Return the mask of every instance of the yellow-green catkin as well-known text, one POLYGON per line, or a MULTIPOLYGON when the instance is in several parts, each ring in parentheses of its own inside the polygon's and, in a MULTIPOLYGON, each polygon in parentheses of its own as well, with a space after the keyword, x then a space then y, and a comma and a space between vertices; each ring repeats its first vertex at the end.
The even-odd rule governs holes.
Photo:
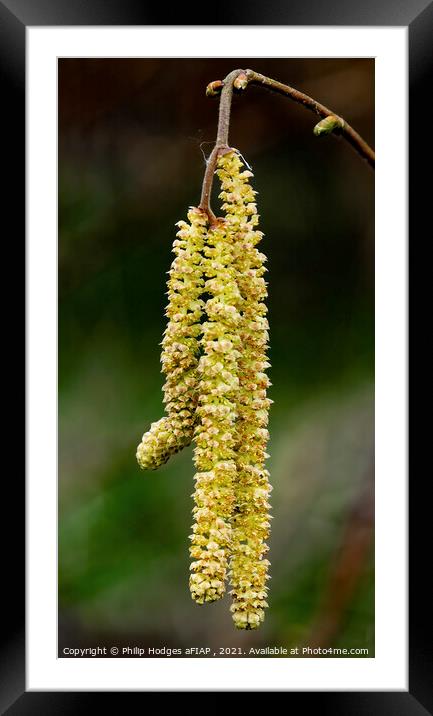
POLYGON ((239 310, 240 297, 234 265, 234 237, 229 225, 223 220, 219 220, 209 231, 204 253, 205 290, 209 297, 205 306, 207 320, 203 323, 202 352, 198 368, 199 381, 198 386, 199 398, 197 410, 198 420, 195 432, 195 444, 194 459, 196 467, 194 500, 195 504, 193 511, 195 521, 192 529, 190 553, 193 560, 191 565, 190 588, 192 598, 200 604, 217 600, 224 595, 231 544, 231 518, 234 507, 234 485, 236 478, 235 448, 236 444, 237 393, 239 388, 238 363, 240 357, 239 310))
POLYGON ((200 297, 203 290, 202 253, 207 230, 208 218, 206 213, 195 207, 191 207, 188 213, 189 223, 179 220, 177 237, 173 244, 174 259, 169 272, 168 287, 168 303, 166 311, 168 322, 163 338, 161 359, 163 372, 167 378, 163 388, 166 416, 151 425, 150 430, 144 434, 142 440, 137 449, 137 461, 143 469, 155 469, 167 461, 169 457, 191 443, 196 419, 197 395, 197 376, 196 371, 198 363, 203 301, 200 297))
POLYGON ((232 517, 232 544, 230 566, 231 595, 233 600, 231 609, 235 627, 245 629, 255 629, 263 622, 266 603, 269 561, 264 557, 268 551, 267 541, 270 529, 268 496, 270 492, 269 473, 265 467, 266 447, 269 436, 267 428, 270 401, 267 397, 267 389, 270 383, 265 371, 270 366, 267 360, 268 326, 265 301, 267 294, 264 263, 266 258, 256 247, 263 235, 257 228, 258 217, 254 191, 248 183, 252 173, 244 168, 237 152, 233 151, 220 158, 217 171, 222 183, 221 197, 224 201, 222 208, 226 213, 226 218, 235 236, 235 251, 234 262, 239 290, 241 295, 239 333, 242 349, 238 364, 239 387, 237 396, 235 505, 232 517))

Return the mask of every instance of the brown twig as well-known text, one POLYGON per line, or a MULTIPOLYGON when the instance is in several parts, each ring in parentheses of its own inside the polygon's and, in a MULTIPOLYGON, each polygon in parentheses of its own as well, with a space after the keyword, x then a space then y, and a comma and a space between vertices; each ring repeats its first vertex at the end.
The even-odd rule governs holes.
POLYGON ((199 207, 207 212, 211 222, 215 221, 215 216, 210 206, 210 196, 218 157, 228 149, 228 137, 230 121, 230 115, 233 92, 233 81, 244 71, 239 69, 233 71, 225 78, 221 92, 219 108, 219 117, 217 135, 215 146, 208 159, 202 187, 202 192, 199 207))
MULTIPOLYGON (((251 70, 246 70, 246 75, 249 83, 265 86, 274 91, 290 98, 294 101, 301 104, 323 118, 338 115, 334 112, 312 98, 288 85, 286 85, 251 70)), ((373 169, 375 164, 375 154, 373 150, 357 132, 344 120, 341 118, 342 124, 338 130, 341 134, 369 164, 373 169)))
MULTIPOLYGON (((265 76, 250 69, 245 70, 237 69, 227 75, 222 84, 219 111, 218 131, 215 146, 208 159, 203 181, 200 208, 207 212, 211 222, 215 221, 215 216, 210 205, 210 198, 215 170, 219 156, 228 150, 228 137, 231 107, 234 85, 239 89, 245 89, 249 83, 266 87, 273 91, 283 95, 302 105, 322 118, 332 118, 335 122, 328 124, 330 128, 325 131, 317 131, 316 134, 335 132, 344 137, 358 153, 373 169, 375 164, 375 154, 373 150, 357 132, 343 119, 334 112, 312 98, 290 86, 265 76)), ((220 86, 220 82, 214 82, 208 85, 210 95, 217 94, 220 86)))

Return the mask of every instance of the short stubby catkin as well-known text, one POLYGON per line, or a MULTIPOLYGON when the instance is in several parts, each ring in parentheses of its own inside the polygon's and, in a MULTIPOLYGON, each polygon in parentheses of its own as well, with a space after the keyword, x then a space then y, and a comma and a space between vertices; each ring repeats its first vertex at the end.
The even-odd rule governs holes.
POLYGON ((197 368, 200 348, 201 324, 204 303, 201 297, 204 282, 202 270, 202 253, 208 226, 208 215, 199 208, 191 207, 188 213, 189 223, 182 221, 178 222, 177 237, 173 244, 174 259, 169 272, 169 278, 167 283, 169 300, 166 311, 168 322, 163 338, 161 359, 163 372, 167 378, 163 388, 166 416, 151 425, 150 430, 144 434, 142 440, 137 449, 137 461, 143 469, 155 469, 167 461, 169 457, 191 443, 196 418, 197 396, 197 368))
POLYGON ((263 235, 257 228, 258 218, 254 191, 248 182, 253 173, 245 170, 237 152, 233 150, 220 158, 217 171, 223 185, 220 197, 224 202, 222 207, 226 214, 226 219, 235 235, 235 249, 234 262, 241 299, 239 333, 242 349, 238 364, 239 388, 237 398, 236 447, 236 469, 235 506, 231 521, 232 527, 232 551, 230 563, 230 574, 232 602, 231 610, 235 626, 242 629, 255 629, 263 622, 266 603, 269 561, 264 557, 268 551, 267 541, 270 530, 268 497, 270 492, 269 473, 265 467, 267 441, 269 437, 267 428, 270 400, 266 395, 270 383, 265 371, 270 366, 267 360, 268 326, 265 301, 267 294, 264 263, 266 258, 256 247, 263 235))
POLYGON ((194 521, 190 552, 192 558, 190 584, 191 597, 200 604, 217 600, 224 595, 228 561, 231 547, 231 518, 234 506, 234 485, 236 478, 235 445, 236 441, 237 395, 239 387, 238 366, 240 347, 239 327, 240 317, 238 309, 240 298, 233 262, 233 233, 224 220, 219 220, 209 231, 204 252, 205 291, 208 296, 205 307, 207 320, 203 323, 202 352, 198 368, 199 381, 198 386, 199 398, 197 410, 198 420, 195 430, 195 444, 194 459, 196 467, 194 502, 194 521))

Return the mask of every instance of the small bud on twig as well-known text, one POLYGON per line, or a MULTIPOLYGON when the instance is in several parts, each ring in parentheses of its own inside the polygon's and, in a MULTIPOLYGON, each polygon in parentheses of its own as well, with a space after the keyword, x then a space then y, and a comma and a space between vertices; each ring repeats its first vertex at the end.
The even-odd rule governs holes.
POLYGON ((233 87, 237 90, 244 90, 247 88, 248 84, 248 78, 246 74, 244 73, 240 73, 236 78, 233 83, 233 87))
POLYGON ((209 83, 206 88, 206 96, 210 97, 219 95, 224 84, 221 80, 217 80, 209 83))
POLYGON ((329 134, 336 130, 344 129, 344 120, 336 115, 331 115, 321 120, 318 124, 316 124, 313 130, 314 134, 318 136, 329 134))

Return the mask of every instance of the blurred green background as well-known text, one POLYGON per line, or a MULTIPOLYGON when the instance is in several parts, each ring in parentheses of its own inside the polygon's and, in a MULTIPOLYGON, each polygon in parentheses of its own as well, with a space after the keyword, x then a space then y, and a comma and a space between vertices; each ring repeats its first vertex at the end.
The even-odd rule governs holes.
POLYGON ((207 82, 222 78, 235 67, 248 67, 295 86, 337 111, 374 146, 374 61, 369 59, 59 59, 59 651, 64 646, 126 645, 153 646, 330 646, 367 649, 374 656, 374 385, 374 174, 342 138, 313 136, 314 115, 285 98, 253 86, 234 100, 230 140, 252 166, 268 260, 271 380, 270 461, 273 514, 270 559, 272 563, 269 602, 265 623, 257 632, 239 633, 232 627, 228 598, 211 605, 197 606, 188 595, 189 547, 193 483, 192 447, 184 451, 155 473, 140 472, 134 452, 143 432, 162 415, 159 345, 164 328, 165 287, 176 223, 199 198, 205 158, 215 139, 218 101, 204 96, 207 82))

